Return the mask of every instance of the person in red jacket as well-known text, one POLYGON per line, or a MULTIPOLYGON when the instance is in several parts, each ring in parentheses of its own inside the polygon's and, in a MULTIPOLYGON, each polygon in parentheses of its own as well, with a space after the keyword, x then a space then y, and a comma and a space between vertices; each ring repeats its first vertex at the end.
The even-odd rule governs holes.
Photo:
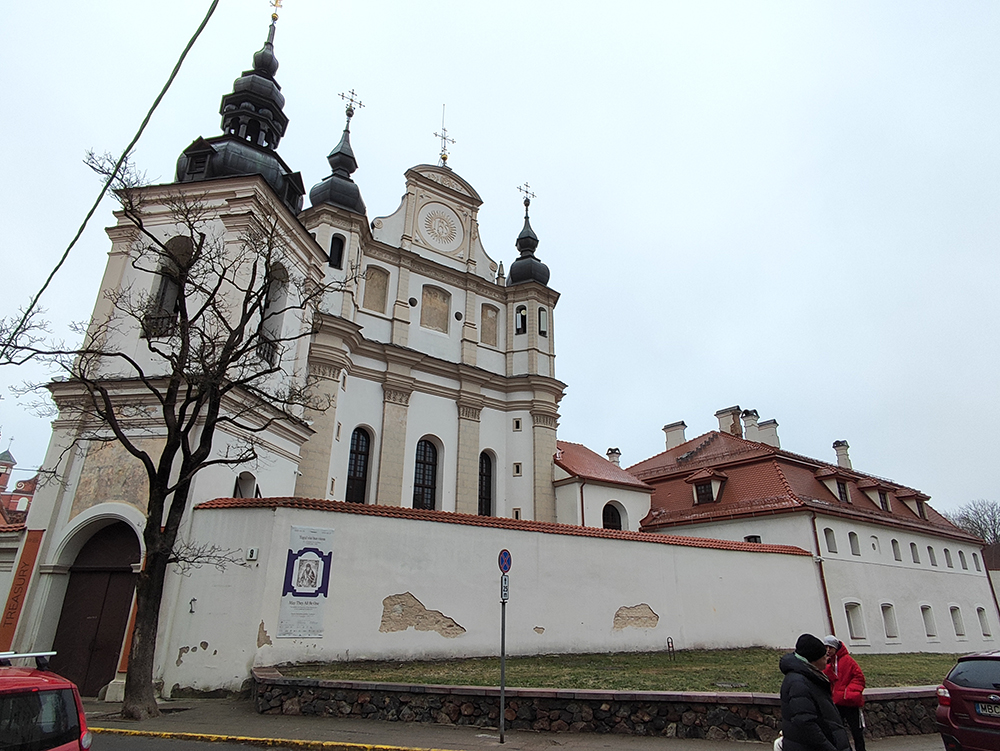
POLYGON ((852 735, 855 751, 866 751, 861 710, 864 704, 863 692, 865 687, 865 677, 859 665, 849 653, 846 646, 833 635, 825 637, 824 642, 827 648, 828 661, 824 672, 831 682, 833 701, 852 735))

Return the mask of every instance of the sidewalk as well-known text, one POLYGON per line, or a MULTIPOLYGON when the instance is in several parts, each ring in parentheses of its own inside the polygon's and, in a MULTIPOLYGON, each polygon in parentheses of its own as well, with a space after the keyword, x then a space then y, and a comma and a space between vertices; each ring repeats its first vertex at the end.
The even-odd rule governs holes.
MULTIPOLYGON (((124 721, 116 716, 120 705, 84 699, 89 726, 99 735, 103 732, 165 737, 180 733, 192 740, 244 742, 248 739, 287 740, 286 746, 343 751, 357 751, 405 749, 409 751, 481 751, 503 749, 514 751, 554 751, 561 748, 582 751, 621 749, 628 751, 737 751, 746 748, 770 751, 770 744, 627 736, 511 731, 505 732, 505 743, 500 745, 498 730, 492 729, 422 723, 387 722, 307 716, 259 715, 249 700, 223 699, 201 699, 161 703, 162 716, 139 723, 124 721)), ((870 751, 941 751, 943 746, 939 735, 893 737, 868 743, 870 751)))

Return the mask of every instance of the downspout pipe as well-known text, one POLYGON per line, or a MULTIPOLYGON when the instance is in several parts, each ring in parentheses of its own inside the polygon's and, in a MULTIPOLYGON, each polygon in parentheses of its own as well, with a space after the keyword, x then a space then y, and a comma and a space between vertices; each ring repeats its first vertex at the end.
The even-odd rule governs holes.
POLYGON ((815 559, 817 565, 822 588, 829 629, 829 634, 836 634, 834 624, 825 574, 818 534, 816 511, 812 511, 811 514, 815 548, 816 552, 815 559))
POLYGON ((586 484, 586 479, 582 478, 581 477, 580 496, 581 522, 581 526, 586 526, 585 521, 585 511, 584 492, 584 488, 586 484))

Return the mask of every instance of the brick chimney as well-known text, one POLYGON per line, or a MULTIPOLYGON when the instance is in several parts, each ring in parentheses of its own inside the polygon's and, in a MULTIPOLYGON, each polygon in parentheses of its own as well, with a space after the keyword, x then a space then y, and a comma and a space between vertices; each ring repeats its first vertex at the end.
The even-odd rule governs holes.
POLYGON ((620 461, 621 453, 618 448, 609 448, 606 453, 609 461, 616 466, 620 466, 620 461))
POLYGON ((849 443, 845 440, 837 440, 832 445, 836 453, 838 466, 848 469, 852 469, 852 464, 849 455, 849 443))
POLYGON ((760 441, 758 422, 759 416, 757 410, 744 410, 741 415, 745 431, 745 439, 752 441, 760 441))
POLYGON ((771 419, 758 423, 758 442, 766 444, 775 448, 780 448, 780 442, 777 433, 778 424, 776 420, 771 419))
POLYGON ((687 441, 685 437, 686 423, 683 421, 679 421, 665 426, 661 429, 664 431, 666 439, 666 450, 669 450, 687 441))
POLYGON ((719 431, 742 438, 742 426, 740 422, 741 408, 736 405, 717 411, 715 414, 719 422, 719 431))

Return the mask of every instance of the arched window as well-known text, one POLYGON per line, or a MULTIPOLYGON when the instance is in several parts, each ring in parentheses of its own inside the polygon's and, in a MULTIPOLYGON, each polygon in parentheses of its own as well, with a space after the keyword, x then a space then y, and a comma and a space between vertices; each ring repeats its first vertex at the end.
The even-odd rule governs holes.
POLYGON ((944 553, 946 565, 949 568, 954 568, 952 556, 951 552, 948 548, 944 548, 944 553))
POLYGON ((479 464, 478 513, 482 516, 493 516, 493 463, 491 458, 486 452, 480 453, 479 464))
POLYGON ((343 261, 345 242, 345 238, 339 234, 332 237, 329 255, 329 266, 338 269, 343 269, 343 261))
POLYGON ((233 496, 235 498, 248 498, 261 497, 261 493, 257 484, 255 476, 250 472, 240 472, 235 481, 233 496))
POLYGON ((281 338, 283 313, 286 307, 288 275, 284 267, 276 263, 269 271, 265 280, 267 287, 266 298, 262 312, 259 333, 258 352, 261 358, 270 365, 275 365, 278 358, 278 343, 281 338))
POLYGON ((617 507, 612 503, 607 503, 603 509, 603 529, 622 530, 622 522, 621 515, 617 507))
POLYGON ((962 570, 968 570, 968 566, 966 557, 964 551, 959 550, 959 559, 962 570))
POLYGON ((910 547, 912 562, 919 565, 920 561, 919 552, 916 543, 910 543, 910 547))
POLYGON ((935 552, 932 546, 927 546, 928 559, 931 566, 935 567, 938 565, 935 552))
POLYGON ((866 638, 866 634, 861 603, 855 602, 850 602, 845 604, 845 613, 848 624, 849 635, 852 640, 862 640, 866 638))
POLYGON ((347 482, 345 501, 353 503, 365 503, 366 499, 368 470, 370 453, 370 436, 366 430, 359 427, 354 430, 351 437, 347 482))
POLYGON ((965 627, 960 608, 957 606, 950 606, 950 613, 956 638, 961 638, 966 636, 965 627))
POLYGON ((389 280, 389 272, 384 269, 374 266, 368 266, 364 274, 365 286, 362 304, 362 308, 380 313, 385 312, 389 280))
POLYGON ((885 635, 888 640, 898 639, 899 635, 893 605, 889 603, 882 603, 881 608, 885 635))
POLYGON ((498 324, 499 310, 495 307, 484 303, 481 307, 480 334, 482 343, 489 346, 496 347, 498 343, 498 324))
POLYGON ((852 555, 859 556, 861 555, 859 540, 858 536, 855 532, 851 531, 848 536, 849 538, 849 543, 852 555))
POLYGON ((435 509, 436 495, 437 450, 433 443, 426 439, 421 439, 417 445, 415 466, 413 508, 431 510, 435 509))
POLYGON ((538 330, 539 336, 547 337, 548 329, 548 313, 546 308, 540 307, 538 310, 538 330))
POLYGON ((426 284, 422 290, 422 299, 420 313, 420 326, 445 333, 449 331, 449 318, 451 299, 451 294, 446 290, 426 284))
POLYGON ((148 338, 168 336, 172 333, 178 316, 180 301, 180 273, 182 268, 190 265, 193 253, 193 246, 190 236, 177 236, 165 241, 156 273, 158 278, 155 291, 151 296, 146 312, 143 316, 142 323, 143 335, 148 338))
POLYGON ((836 542, 835 534, 832 528, 825 528, 824 531, 826 546, 829 553, 838 553, 836 542))
POLYGON ((515 313, 515 334, 519 335, 527 333, 527 311, 526 306, 521 305, 516 308, 515 313))
POLYGON ((932 609, 930 605, 921 605, 921 613, 925 630, 925 635, 929 638, 933 638, 937 636, 937 632, 932 609))
POLYGON ((991 633, 986 610, 982 607, 977 607, 977 613, 980 624, 981 631, 984 638, 991 638, 991 633))
POLYGON ((892 538, 891 544, 894 560, 898 561, 902 561, 902 557, 900 548, 898 540, 892 538))

